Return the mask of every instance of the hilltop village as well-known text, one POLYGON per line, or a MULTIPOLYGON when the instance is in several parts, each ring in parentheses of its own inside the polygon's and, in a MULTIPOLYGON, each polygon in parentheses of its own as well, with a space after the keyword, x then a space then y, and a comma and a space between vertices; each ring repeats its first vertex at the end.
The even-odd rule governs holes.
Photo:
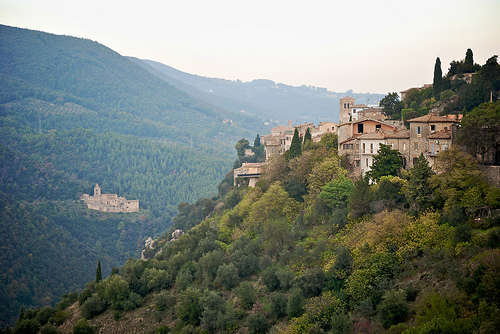
MULTIPOLYGON (((357 104, 353 97, 345 97, 340 100, 340 116, 339 123, 331 122, 321 122, 317 127, 312 123, 304 123, 293 126, 290 120, 287 125, 278 126, 272 129, 271 133, 260 137, 265 149, 265 162, 249 163, 243 163, 241 167, 234 170, 234 182, 241 178, 249 180, 249 186, 254 187, 267 162, 275 156, 285 154, 290 148, 294 132, 298 131, 300 137, 304 138, 306 132, 309 128, 313 142, 319 142, 324 135, 332 133, 338 135, 338 152, 340 156, 344 156, 349 164, 352 176, 364 176, 370 171, 381 144, 388 145, 393 149, 398 150, 403 158, 403 167, 407 169, 412 168, 416 160, 422 153, 431 167, 435 165, 435 160, 439 152, 448 150, 455 141, 457 128, 462 118, 462 114, 449 114, 441 117, 436 109, 426 115, 406 120, 409 129, 402 120, 395 120, 389 119, 380 106, 357 104)), ((412 88, 400 93, 404 97, 412 90, 417 90, 433 87, 427 84, 420 88, 412 88)))

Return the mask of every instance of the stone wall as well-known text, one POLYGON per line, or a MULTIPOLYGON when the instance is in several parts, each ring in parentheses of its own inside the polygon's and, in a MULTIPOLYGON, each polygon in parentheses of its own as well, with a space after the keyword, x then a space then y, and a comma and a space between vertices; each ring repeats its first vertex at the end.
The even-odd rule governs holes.
POLYGON ((489 182, 497 187, 500 187, 500 166, 481 166, 481 169, 486 176, 489 182))

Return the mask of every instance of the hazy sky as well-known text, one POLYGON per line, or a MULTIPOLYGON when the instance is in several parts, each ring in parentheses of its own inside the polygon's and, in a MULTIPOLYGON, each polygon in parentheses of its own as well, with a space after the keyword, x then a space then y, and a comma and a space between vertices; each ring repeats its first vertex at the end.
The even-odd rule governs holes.
POLYGON ((156 60, 186 72, 208 76, 247 81, 258 78, 263 78, 294 85, 304 84, 325 87, 334 91, 354 90, 358 92, 379 92, 398 91, 432 81, 435 57, 439 56, 446 73, 450 60, 464 59, 466 48, 472 48, 475 61, 482 64, 493 54, 500 54, 500 0, 410 1, 337 1, 211 0, 140 1, 72 0, 0 0, 0 23, 15 26, 87 38, 97 41, 124 55, 156 60))

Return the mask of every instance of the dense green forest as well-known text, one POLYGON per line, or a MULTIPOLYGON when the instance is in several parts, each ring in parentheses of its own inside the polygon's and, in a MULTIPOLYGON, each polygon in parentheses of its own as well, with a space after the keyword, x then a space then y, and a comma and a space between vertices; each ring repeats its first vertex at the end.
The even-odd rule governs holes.
POLYGON ((104 274, 109 274, 112 266, 120 266, 128 257, 137 257, 146 238, 167 230, 180 202, 190 202, 217 192, 216 184, 231 166, 234 157, 232 144, 242 136, 251 136, 262 129, 262 122, 257 118, 227 111, 196 99, 147 71, 129 59, 94 41, 66 36, 61 36, 0 25, 0 237, 2 241, 0 293, 0 325, 12 324, 23 305, 28 307, 52 304, 66 291, 81 288, 91 277, 97 261, 101 259, 104 274), (141 211, 137 214, 106 214, 88 211, 79 201, 81 193, 91 193, 94 183, 99 183, 105 192, 140 200, 141 211))
MULTIPOLYGON (((475 158, 463 151, 454 149, 441 152, 433 170, 422 155, 411 170, 403 170, 401 161, 390 159, 399 154, 385 145, 376 156, 372 171, 364 178, 350 178, 337 153, 335 135, 324 136, 320 143, 303 143, 293 158, 289 153, 272 160, 254 189, 243 185, 232 187, 231 173, 220 183, 218 196, 181 206, 172 228, 182 228, 187 232, 174 241, 168 233, 156 240, 147 261, 131 260, 104 279, 90 281, 83 291, 66 295, 56 307, 25 311, 16 324, 14 333, 26 330, 68 333, 124 330, 151 333, 372 333, 497 333, 500 328, 500 189, 487 180, 475 158)), ((458 132, 464 137, 474 126, 468 119, 485 110, 494 110, 494 119, 500 120, 500 102, 483 104, 464 117, 464 125, 458 132)))

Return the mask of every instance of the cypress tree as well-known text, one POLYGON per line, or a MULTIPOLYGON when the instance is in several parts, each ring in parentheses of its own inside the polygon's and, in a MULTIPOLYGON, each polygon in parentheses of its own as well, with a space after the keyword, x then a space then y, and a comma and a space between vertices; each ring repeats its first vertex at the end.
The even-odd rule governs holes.
POLYGON ((295 129, 294 135, 292 139, 291 145, 289 151, 288 158, 291 159, 292 159, 301 155, 302 153, 301 144, 301 140, 297 129, 295 129))
POLYGON ((310 128, 307 128, 304 138, 304 143, 303 141, 304 149, 308 149, 312 142, 312 138, 310 128))
POLYGON ((473 67, 474 63, 473 58, 473 53, 471 49, 469 49, 471 48, 467 49, 464 64, 464 71, 465 73, 473 71, 473 67))
POLYGON ((441 91, 442 81, 442 77, 441 62, 439 57, 436 58, 436 59, 434 71, 433 86, 433 90, 435 98, 439 97, 439 95, 441 91))
POLYGON ((260 138, 259 134, 257 134, 255 139, 254 142, 254 148, 259 147, 261 144, 260 138))
POLYGON ((101 264, 99 259, 97 266, 96 273, 96 281, 97 283, 101 281, 102 279, 101 264))

